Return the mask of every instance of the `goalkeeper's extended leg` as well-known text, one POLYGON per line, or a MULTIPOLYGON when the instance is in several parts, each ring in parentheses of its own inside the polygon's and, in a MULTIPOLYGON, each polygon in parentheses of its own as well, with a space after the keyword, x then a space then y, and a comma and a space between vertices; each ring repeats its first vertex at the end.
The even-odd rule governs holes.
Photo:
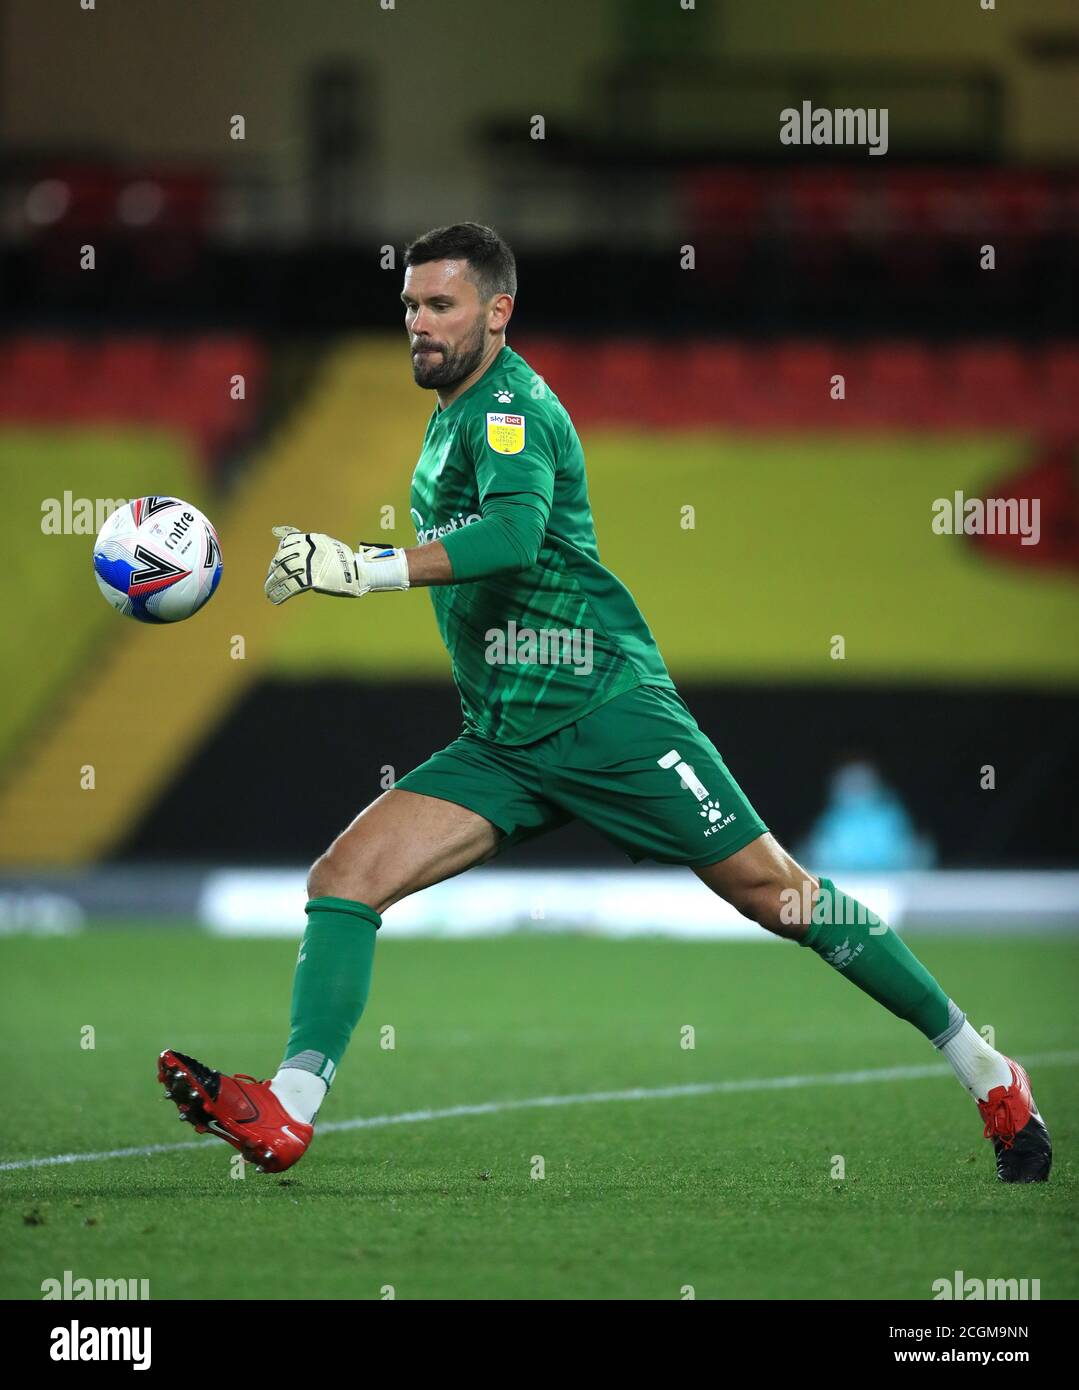
POLYGON ((290 1032, 282 1063, 273 1079, 259 1082, 243 1074, 224 1074, 170 1048, 159 1057, 158 1077, 184 1117, 201 1132, 215 1132, 266 1172, 283 1171, 304 1154, 312 1136, 314 1120, 366 1003, 371 982, 376 934, 384 909, 410 894, 493 857, 500 834, 485 818, 452 802, 396 788, 385 793, 355 819, 313 866, 308 881, 307 921, 294 976, 290 1032))
POLYGON ((1052 1157, 1051 1138, 1034 1102, 1025 1069, 987 1043, 904 942, 874 914, 825 878, 818 879, 801 868, 768 833, 723 861, 695 870, 701 880, 745 915, 767 929, 807 947, 886 1008, 915 1025, 948 1060, 961 1083, 977 1103, 984 1122, 983 1136, 993 1141, 998 1178, 1006 1182, 1034 1182, 1048 1179, 1052 1157))

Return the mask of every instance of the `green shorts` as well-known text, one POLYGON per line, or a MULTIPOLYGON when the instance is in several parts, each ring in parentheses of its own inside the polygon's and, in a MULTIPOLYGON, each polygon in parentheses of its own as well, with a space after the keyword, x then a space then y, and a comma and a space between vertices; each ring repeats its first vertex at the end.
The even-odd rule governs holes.
POLYGON ((768 831, 715 749, 674 689, 662 686, 639 686, 611 699, 577 721, 527 745, 504 746, 467 732, 396 782, 398 788, 459 804, 486 818, 505 834, 500 850, 579 818, 617 843, 633 859, 702 866, 723 860, 768 831))

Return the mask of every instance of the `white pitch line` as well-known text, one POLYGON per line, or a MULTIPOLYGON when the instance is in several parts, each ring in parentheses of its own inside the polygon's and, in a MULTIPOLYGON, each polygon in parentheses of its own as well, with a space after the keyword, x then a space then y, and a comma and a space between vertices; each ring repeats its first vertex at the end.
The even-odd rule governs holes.
MULTIPOLYGON (((318 1135, 461 1117, 487 1115, 521 1110, 597 1103, 668 1099, 682 1097, 769 1091, 820 1085, 856 1085, 877 1082, 917 1080, 953 1075, 950 1068, 941 1064, 923 1065, 829 1073, 794 1075, 612 1091, 597 1091, 458 1105, 440 1109, 426 1109, 319 1124, 318 1135)), ((64 1154, 2 1162, 0 1171, 17 1171, 31 1168, 156 1154, 216 1145, 216 1138, 123 1148, 105 1151, 64 1154)), ((1079 1050, 1027 1055, 1023 1060, 1024 1067, 1079 1064, 1079 1050)))

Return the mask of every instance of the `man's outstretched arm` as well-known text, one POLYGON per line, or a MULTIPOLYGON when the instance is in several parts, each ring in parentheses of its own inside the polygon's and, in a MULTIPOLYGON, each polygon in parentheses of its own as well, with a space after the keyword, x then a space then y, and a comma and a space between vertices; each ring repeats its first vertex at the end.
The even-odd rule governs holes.
POLYGON ((482 519, 448 534, 446 538, 410 548, 364 544, 355 553, 345 543, 323 533, 307 533, 291 527, 275 527, 273 533, 280 538, 278 549, 270 564, 264 592, 277 605, 298 594, 309 591, 350 598, 376 591, 468 582, 529 568, 537 560, 548 514, 540 499, 527 496, 497 496, 485 502, 482 519))

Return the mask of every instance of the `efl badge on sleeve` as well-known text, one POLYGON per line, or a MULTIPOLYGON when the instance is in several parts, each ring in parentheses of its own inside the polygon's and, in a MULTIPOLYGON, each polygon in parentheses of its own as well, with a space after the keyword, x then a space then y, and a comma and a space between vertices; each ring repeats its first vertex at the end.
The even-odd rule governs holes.
POLYGON ((514 455, 523 451, 525 443, 525 423, 523 415, 488 412, 486 416, 487 426, 486 435, 489 446, 496 452, 503 455, 514 455))

